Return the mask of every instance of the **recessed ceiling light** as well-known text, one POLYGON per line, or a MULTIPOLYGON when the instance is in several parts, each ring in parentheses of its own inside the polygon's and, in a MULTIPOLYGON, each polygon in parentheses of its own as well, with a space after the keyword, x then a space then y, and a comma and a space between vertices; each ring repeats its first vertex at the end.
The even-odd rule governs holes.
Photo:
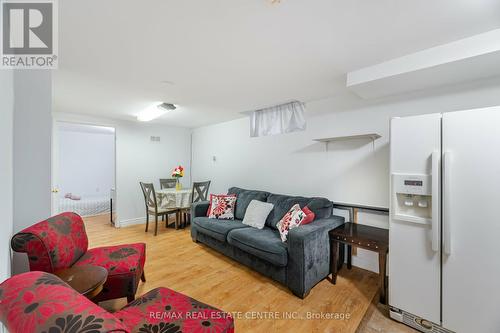
POLYGON ((137 115, 137 120, 140 121, 145 122, 150 121, 159 117, 177 108, 176 105, 170 103, 160 102, 155 102, 154 104, 143 110, 137 115))

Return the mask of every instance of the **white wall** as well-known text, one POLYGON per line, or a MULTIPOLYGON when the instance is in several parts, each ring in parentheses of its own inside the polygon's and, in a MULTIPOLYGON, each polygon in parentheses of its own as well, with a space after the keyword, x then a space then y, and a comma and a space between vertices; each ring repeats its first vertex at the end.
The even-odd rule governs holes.
MULTIPOLYGON (((425 113, 442 112, 496 105, 500 105, 500 79, 454 89, 435 95, 407 96, 403 98, 374 102, 370 105, 363 101, 358 109, 341 109, 335 98, 307 103, 308 120, 307 131, 269 137, 249 138, 249 122, 246 118, 197 129, 193 132, 193 180, 212 179, 211 193, 225 193, 230 185, 279 193, 309 196, 323 196, 333 201, 388 207, 389 201, 389 121, 391 117, 425 113), (326 144, 313 142, 318 138, 367 133, 379 133, 383 137, 376 141, 374 147, 369 141, 355 140, 344 142, 330 143, 327 150, 326 144), (216 161, 211 160, 216 155, 216 161)), ((354 264, 377 272, 377 261, 374 254, 360 250, 358 256, 352 260, 354 264)), ((359 222, 384 227, 388 226, 388 217, 362 213, 359 222)))
POLYGON ((67 193, 84 197, 88 197, 109 196, 111 188, 114 188, 115 170, 115 140, 114 133, 104 133, 59 129, 58 132, 58 175, 59 195, 63 196, 67 193))
MULTIPOLYGON (((52 107, 52 78, 51 71, 45 70, 17 70, 14 76, 14 146, 13 154, 14 166, 14 233, 50 216, 51 210, 51 149, 52 121, 51 117, 52 107)), ((14 274, 28 269, 26 254, 14 255, 14 274)))
POLYGON ((122 121, 62 113, 54 113, 54 120, 114 127, 116 131, 116 180, 117 202, 117 218, 119 226, 145 222, 145 208, 143 196, 139 185, 139 181, 155 183, 155 188, 159 188, 159 178, 169 178, 174 167, 180 164, 184 166, 187 171, 182 181, 184 186, 188 186, 191 182, 190 175, 191 133, 190 129, 171 127, 131 121, 122 121), (160 136, 161 142, 150 141, 150 136, 160 136))
POLYGON ((11 269, 10 240, 13 228, 13 132, 14 91, 14 79, 13 72, 8 70, 0 70, 0 210, 2 218, 0 225, 0 282, 10 276, 11 269))

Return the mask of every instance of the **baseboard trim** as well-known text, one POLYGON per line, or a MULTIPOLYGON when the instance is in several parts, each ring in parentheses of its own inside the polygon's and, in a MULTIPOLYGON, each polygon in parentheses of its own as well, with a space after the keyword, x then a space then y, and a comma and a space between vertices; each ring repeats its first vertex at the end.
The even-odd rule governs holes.
POLYGON ((119 228, 133 225, 142 224, 146 223, 146 218, 144 217, 140 217, 138 218, 129 219, 123 220, 119 220, 117 224, 119 228))

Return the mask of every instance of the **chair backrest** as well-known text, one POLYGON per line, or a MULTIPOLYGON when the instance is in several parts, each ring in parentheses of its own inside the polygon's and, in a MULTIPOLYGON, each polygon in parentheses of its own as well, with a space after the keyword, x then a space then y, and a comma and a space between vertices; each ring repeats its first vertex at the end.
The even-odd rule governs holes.
POLYGON ((36 271, 16 275, 4 281, 0 286, 0 320, 10 333, 62 332, 94 332, 98 333, 121 332, 130 332, 121 321, 112 314, 97 305, 73 289, 56 276, 45 272, 36 271))
POLYGON ((193 182, 192 193, 192 203, 198 202, 200 201, 204 201, 208 200, 208 193, 211 181, 207 181, 203 182, 193 182))
POLYGON ((11 240, 11 246, 14 251, 19 252, 27 253, 31 272, 37 270, 51 273, 58 269, 66 268, 72 266, 83 254, 87 252, 88 244, 88 240, 82 218, 78 214, 66 212, 49 218, 23 230, 14 235, 11 240))
POLYGON ((154 186, 152 183, 144 183, 140 182, 141 188, 142 189, 145 201, 146 209, 150 208, 149 207, 153 208, 157 211, 157 201, 154 186))
POLYGON ((177 181, 175 178, 172 178, 168 179, 160 179, 160 188, 162 189, 175 188, 176 186, 177 181))

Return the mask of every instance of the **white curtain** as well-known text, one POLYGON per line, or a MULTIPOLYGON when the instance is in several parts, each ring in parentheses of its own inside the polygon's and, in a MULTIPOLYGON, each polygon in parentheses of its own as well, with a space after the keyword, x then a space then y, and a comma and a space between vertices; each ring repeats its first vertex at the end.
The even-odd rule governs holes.
POLYGON ((304 114, 305 108, 304 104, 297 101, 279 105, 252 112, 250 118, 250 136, 255 137, 273 135, 293 132, 298 131, 302 131, 306 129, 306 122, 304 114))

